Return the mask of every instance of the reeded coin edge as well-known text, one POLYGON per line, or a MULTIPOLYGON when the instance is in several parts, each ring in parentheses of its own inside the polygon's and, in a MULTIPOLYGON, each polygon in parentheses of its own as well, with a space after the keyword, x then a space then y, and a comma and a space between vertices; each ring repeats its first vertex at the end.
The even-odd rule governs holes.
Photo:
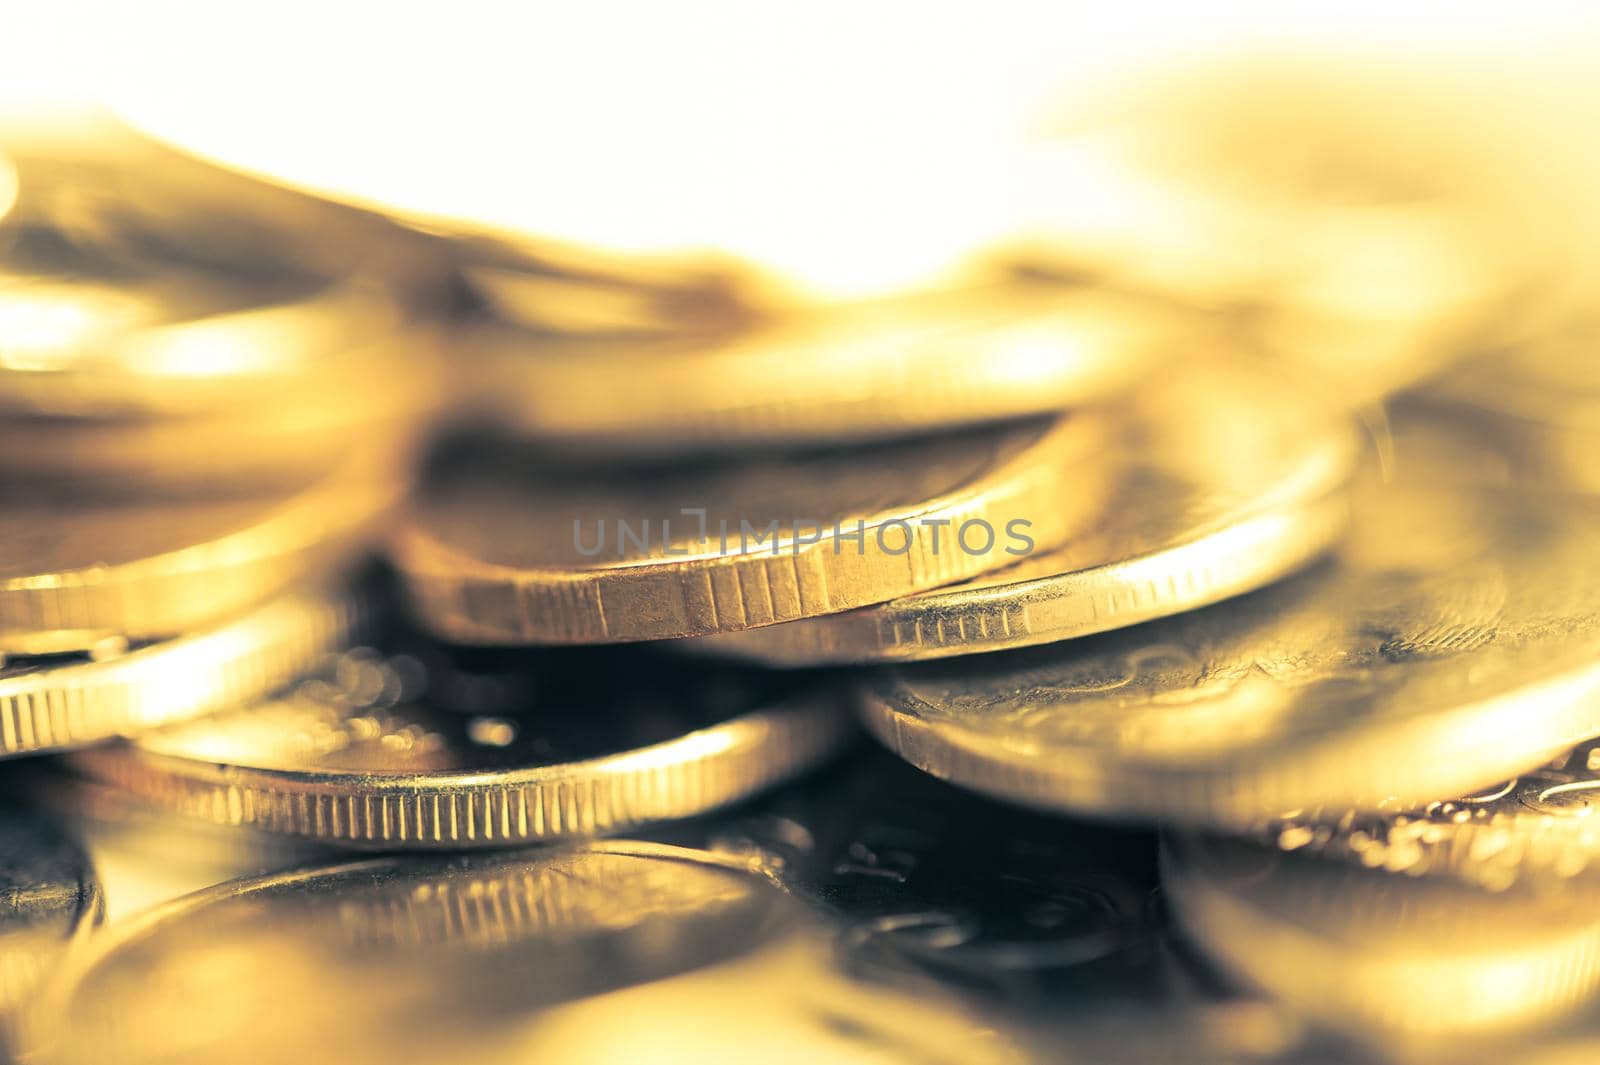
MULTIPOLYGON (((832 537, 756 553, 715 554, 684 561, 663 558, 590 569, 526 569, 485 562, 438 542, 420 529, 408 526, 391 539, 391 553, 421 624, 448 641, 478 644, 554 644, 626 642, 727 632, 840 611, 951 583, 996 568, 998 548, 979 554, 934 549, 931 537, 915 530, 906 553, 840 551, 832 537)), ((1101 420, 1075 414, 1061 419, 1002 461, 941 496, 863 518, 868 529, 890 521, 945 515, 953 526, 1009 510, 1050 510, 1062 520, 1056 543, 1085 521, 1104 490, 1105 476, 1083 454, 1100 438, 1101 420)))
POLYGON ((357 598, 295 594, 271 603, 238 620, 207 632, 155 644, 113 659, 76 663, 0 680, 0 757, 68 749, 203 715, 263 696, 314 666, 321 657, 351 640, 366 624, 367 606, 357 598))
POLYGON ((431 849, 465 849, 606 833, 652 822, 684 818, 736 801, 808 769, 840 747, 850 733, 850 717, 838 700, 821 693, 768 709, 756 710, 664 742, 596 759, 517 770, 399 774, 272 770, 214 763, 140 750, 135 744, 81 752, 72 761, 86 773, 171 810, 219 823, 354 845, 431 849))
POLYGON ((1208 606, 1264 586, 1306 566, 1334 545, 1350 522, 1349 500, 1342 487, 1296 506, 1251 512, 1190 540, 1087 569, 979 589, 934 590, 878 606, 739 633, 702 637, 684 650, 785 667, 926 660, 1045 644, 1118 629, 1208 606), (1033 606, 1070 600, 1086 603, 1087 614, 1041 621, 1033 606))

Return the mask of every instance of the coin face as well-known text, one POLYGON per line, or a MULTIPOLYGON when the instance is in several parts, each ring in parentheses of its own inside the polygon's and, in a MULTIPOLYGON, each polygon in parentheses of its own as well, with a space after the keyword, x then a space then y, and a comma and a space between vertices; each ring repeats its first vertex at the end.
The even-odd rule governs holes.
POLYGON ((461 848, 611 832, 644 822, 683 817, 725 804, 807 768, 833 751, 847 734, 842 706, 822 688, 797 691, 774 675, 742 670, 702 670, 665 656, 588 650, 417 656, 360 650, 343 655, 327 672, 284 698, 146 736, 140 743, 82 753, 77 764, 95 775, 182 812, 318 839, 392 847, 461 848))
POLYGON ((563 1001, 610 992, 736 956, 782 928, 794 916, 781 892, 747 868, 698 851, 620 841, 449 859, 391 857, 230 883, 180 900, 111 935, 71 980, 57 1052, 64 1061, 104 1060, 113 1047, 120 1061, 282 1061, 301 1056, 359 1062, 472 1057, 563 1001))
POLYGON ((4 508, 0 521, 0 650, 22 654, 45 654, 86 649, 108 636, 139 641, 164 638, 206 625, 261 602, 295 582, 324 575, 350 562, 378 517, 395 505, 404 485, 386 465, 358 455, 336 471, 287 493, 229 498, 182 498, 160 502, 135 497, 70 493, 53 499, 39 494, 4 508))
POLYGON ((1409 877, 1213 837, 1181 837, 1169 841, 1162 851, 1162 879, 1180 922, 1197 946, 1219 964, 1314 1020, 1396 1056, 1425 1060, 1445 1049, 1458 1050, 1464 1037, 1489 1042, 1554 1021, 1589 1003, 1597 979, 1596 946, 1600 922, 1581 896, 1514 897, 1446 879, 1409 877))
POLYGON ((469 454, 442 471, 394 542, 394 556, 425 625, 448 638, 478 643, 627 641, 728 631, 850 608, 981 572, 1068 537, 1094 509, 1104 476, 1090 454, 1102 431, 1096 419, 1072 417, 865 448, 822 451, 762 461, 718 463, 678 470, 609 471, 605 478, 568 466, 520 464, 469 454))
POLYGON ((699 640, 694 648, 785 665, 935 658, 1042 643, 1120 628, 1205 605, 1274 580, 1325 551, 1345 526, 1348 504, 1345 491, 1358 455, 1350 426, 1315 397, 1272 375, 1226 366, 1177 367, 1131 400, 1115 437, 1121 456, 1109 460, 1120 473, 1096 522, 1056 550, 1042 551, 1001 570, 952 585, 845 613, 699 640))
POLYGON ((1264 826, 1264 836, 1281 849, 1339 859, 1408 876, 1455 876, 1491 890, 1568 890, 1575 881, 1586 882, 1600 870, 1600 824, 1594 813, 1600 799, 1600 742, 1588 741, 1544 765, 1476 792, 1422 806, 1364 814, 1333 809, 1306 810, 1264 826))
POLYGON ((1388 801, 1426 802, 1467 791, 1549 758, 1595 731, 1596 650, 1600 647, 1600 573, 1592 562, 1600 535, 1600 511, 1580 497, 1477 488, 1437 464, 1416 465, 1405 433, 1400 435, 1390 481, 1373 475, 1356 490, 1354 527, 1331 562, 1274 587, 1193 614, 1057 646, 887 671, 867 687, 864 710, 871 729, 914 764, 967 786, 1051 808, 1244 827, 1293 809, 1321 806, 1373 809, 1388 801))
POLYGON ((743 329, 689 330, 649 340, 625 336, 608 342, 554 342, 546 335, 502 328, 486 330, 477 338, 483 360, 492 365, 490 404, 514 431, 573 447, 641 453, 846 442, 910 435, 1080 407, 1129 382, 1159 358, 1198 343, 1196 323, 1159 304, 1115 293, 1015 283, 772 315, 743 329))

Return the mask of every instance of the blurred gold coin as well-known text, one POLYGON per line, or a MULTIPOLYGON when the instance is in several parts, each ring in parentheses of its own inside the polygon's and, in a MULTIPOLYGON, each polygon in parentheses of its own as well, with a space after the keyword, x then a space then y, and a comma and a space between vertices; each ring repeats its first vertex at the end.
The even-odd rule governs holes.
POLYGON ((1019 283, 783 313, 750 328, 612 340, 554 340, 503 326, 483 326, 469 343, 487 366, 483 397, 492 414, 514 432, 570 446, 646 452, 738 446, 863 441, 1060 411, 1097 399, 1129 382, 1158 359, 1198 344, 1193 324, 1153 302, 1103 291, 1019 283))
POLYGON ((1587 1004, 1600 988, 1600 917, 1582 896, 1516 898, 1445 880, 1400 876, 1226 840, 1185 837, 1167 842, 1162 861, 1163 883, 1182 926, 1204 953, 1243 979, 1318 1022, 1400 1058, 1435 1061, 1470 1036, 1476 1053, 1494 1045, 1491 1041, 1546 1024, 1587 1004))
POLYGON ((270 287, 289 277, 371 277, 408 301, 435 299, 446 282, 443 242, 377 214, 284 188, 201 160, 147 138, 105 112, 71 107, 47 109, 36 116, 15 109, 0 120, 0 154, 7 156, 15 179, 13 208, 8 217, 0 210, 0 249, 46 236, 51 246, 116 268, 145 271, 153 262, 270 287))
POLYGON ((718 463, 678 470, 590 471, 467 455, 441 474, 394 541, 393 555, 424 624, 440 635, 469 644, 618 642, 722 632, 845 610, 968 577, 1065 540, 1097 509, 1108 472, 1093 450, 1103 439, 1104 424, 1091 416, 1070 417, 857 449, 718 463))
POLYGON ((1423 806, 1363 814, 1333 809, 1305 810, 1266 826, 1266 836, 1280 849, 1339 859, 1407 876, 1444 875, 1462 879, 1495 891, 1518 889, 1561 891, 1600 875, 1600 821, 1594 816, 1600 794, 1600 741, 1589 741, 1540 767, 1478 791, 1423 806))
POLYGON ((87 855, 60 828, 38 810, 10 797, 0 799, 0 916, 0 1053, 17 1052, 15 1023, 20 1012, 37 1006, 34 996, 55 973, 72 946, 103 920, 104 910, 98 879, 87 855))
POLYGON ((1600 728, 1600 509, 1593 500, 1464 484, 1443 461, 1415 465, 1411 442, 1426 426, 1399 426, 1389 481, 1373 470, 1356 487, 1352 530, 1329 563, 1270 588, 1194 613, 1068 643, 957 661, 895 667, 868 684, 863 707, 868 724, 885 743, 921 768, 966 786, 1034 805, 1119 816, 1245 827, 1294 810, 1315 807, 1376 809, 1392 801, 1420 804, 1468 791, 1542 763, 1600 728))
POLYGON ((124 650, 116 639, 113 646, 76 655, 10 659, 0 665, 0 757, 75 747, 173 722, 260 698, 310 670, 349 639, 358 626, 361 610, 354 601, 330 595, 292 594, 213 629, 124 650))
POLYGON ((384 857, 227 883, 171 903, 102 937, 69 975, 55 1012, 40 1019, 58 1023, 51 1061, 279 1063, 296 1060, 360 1063, 509 1059, 489 1051, 560 1003, 619 990, 736 958, 804 919, 793 902, 746 863, 683 848, 620 841, 549 847, 495 855, 384 857))
POLYGON ((75 764, 92 774, 182 813, 334 842, 413 848, 470 848, 618 831, 641 823, 684 817, 735 801, 809 767, 834 750, 848 733, 847 716, 837 698, 814 685, 798 691, 779 677, 750 671, 708 670, 641 652, 562 651, 481 654, 477 671, 440 660, 429 667, 411 656, 351 652, 330 673, 279 700, 152 733, 132 744, 80 753, 75 764))
POLYGON ((1351 426, 1320 401, 1273 375, 1219 366, 1178 367, 1131 400, 1118 428, 1122 457, 1111 461, 1120 472, 1098 522, 1057 550, 1041 552, 993 574, 854 611, 698 640, 693 648, 781 665, 935 658, 1044 643, 1132 625, 1206 605, 1267 583, 1309 562, 1331 545, 1348 521, 1347 492, 1358 452, 1351 426))
POLYGON ((155 503, 133 497, 76 494, 55 499, 38 496, 6 506, 0 516, 0 652, 28 655, 84 650, 109 637, 138 641, 169 638, 232 616, 293 584, 325 574, 349 562, 373 531, 377 519, 399 502, 406 486, 387 463, 359 457, 345 461, 337 471, 288 493, 220 499, 184 497, 155 503))

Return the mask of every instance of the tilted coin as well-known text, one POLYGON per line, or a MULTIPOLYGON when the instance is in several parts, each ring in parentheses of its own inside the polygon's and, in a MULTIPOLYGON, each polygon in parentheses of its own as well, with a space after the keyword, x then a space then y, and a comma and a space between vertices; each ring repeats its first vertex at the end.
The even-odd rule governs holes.
POLYGON ((15 207, 0 229, 0 249, 23 235, 49 234, 55 244, 122 269, 140 270, 161 263, 271 287, 287 276, 349 277, 360 273, 375 278, 410 303, 438 298, 447 282, 440 240, 373 213, 286 188, 210 164, 148 138, 103 111, 61 107, 35 117, 17 109, 0 120, 0 141, 16 178, 15 207))
POLYGON ((301 1059, 353 1062, 499 1060, 492 1048, 564 1001, 611 992, 737 956, 794 923, 793 906, 768 880, 739 862, 692 850, 631 842, 603 842, 470 857, 386 857, 223 884, 117 926, 66 978, 50 1061, 279 1062, 301 1059))
POLYGON ((624 255, 584 246, 486 233, 456 232, 449 243, 453 259, 490 320, 502 323, 506 342, 536 345, 523 356, 537 359, 540 344, 582 338, 611 341, 723 335, 758 322, 770 309, 758 280, 747 266, 720 258, 624 255))
POLYGON ((1107 291, 1070 291, 1018 283, 783 314, 749 329, 667 336, 657 340, 557 341, 502 327, 485 327, 476 337, 490 404, 508 426, 520 433, 572 446, 658 453, 669 450, 870 440, 1054 412, 1102 398, 1158 359, 1197 344, 1194 326, 1156 304, 1107 291))
POLYGON ((66 956, 69 947, 102 921, 104 910, 95 870, 81 848, 38 810, 12 797, 0 798, 0 1053, 15 1049, 19 1014, 34 1006, 33 997, 66 956))
POLYGON ((35 657, 14 657, 0 661, 0 757, 77 747, 259 699, 309 671, 360 629, 362 607, 353 598, 294 592, 216 628, 129 648, 119 641, 81 653, 35 657))
POLYGON ((685 817, 735 801, 811 767, 837 748, 848 734, 848 716, 825 684, 796 688, 778 675, 732 670, 704 670, 649 652, 570 651, 489 654, 462 664, 368 651, 344 655, 329 673, 280 699, 163 730, 120 746, 80 752, 73 763, 92 775, 175 810, 212 820, 348 844, 419 848, 468 848, 621 831, 641 823, 685 817))
POLYGON ((483 644, 619 642, 723 632, 844 610, 968 577, 1065 540, 1096 510, 1108 472, 1093 450, 1103 438, 1099 419, 1076 416, 883 445, 681 468, 593 471, 469 453, 439 475, 393 543, 393 556, 424 625, 449 639, 483 644))
POLYGON ((1417 807, 1365 814, 1328 809, 1306 810, 1263 826, 1266 837, 1281 849, 1340 859, 1408 876, 1449 875, 1496 891, 1514 888, 1566 890, 1575 882, 1586 882, 1600 874, 1600 821, 1595 817, 1600 790, 1600 741, 1588 741, 1543 766, 1474 793, 1417 807))
POLYGON ((1057 550, 1043 551, 996 573, 854 611, 698 640, 693 648, 781 665, 935 658, 1050 642, 1132 625, 1203 606, 1267 583, 1309 562, 1329 547, 1348 521, 1346 489, 1358 455, 1351 427, 1312 396, 1274 375, 1220 366, 1177 367, 1130 400, 1117 441, 1127 460, 1113 460, 1119 472, 1098 522, 1057 550))
POLYGON ((296 583, 345 566, 373 530, 375 521, 404 495, 404 481, 383 461, 354 455, 336 471, 290 493, 227 499, 185 498, 156 502, 129 497, 75 495, 10 502, 0 514, 0 652, 28 655, 83 650, 113 636, 135 641, 169 638, 233 615, 296 583))
POLYGON ((407 323, 387 300, 362 288, 296 280, 250 285, 170 272, 154 277, 86 277, 68 273, 0 275, 0 353, 0 472, 30 482, 84 481, 147 486, 226 478, 230 487, 272 479, 285 482, 325 469, 343 455, 391 438, 400 451, 435 418, 442 401, 437 355, 428 327, 407 323))
POLYGON ((1185 837, 1168 842, 1162 856, 1163 881, 1176 914, 1196 945, 1215 961, 1319 1023, 1380 1047, 1393 1057, 1431 1061, 1469 1057, 1479 1061, 1494 1039, 1519 1034, 1583 1008, 1600 990, 1600 915, 1581 897, 1512 897, 1446 879, 1406 877, 1222 839, 1185 837), (1472 1054, 1463 1053, 1463 1038, 1472 1038, 1472 1054))
POLYGON ((1600 507, 1584 497, 1477 487, 1438 463, 1414 464, 1410 442, 1425 427, 1400 425, 1389 479, 1374 470, 1355 489, 1353 529, 1329 562, 1273 587, 1187 615, 1058 645, 949 662, 893 667, 866 685, 863 710, 869 727, 893 750, 937 776, 1002 797, 1051 808, 1208 825, 1250 826, 1293 810, 1315 807, 1378 809, 1393 801, 1419 804, 1457 795, 1536 765, 1600 730, 1600 507))

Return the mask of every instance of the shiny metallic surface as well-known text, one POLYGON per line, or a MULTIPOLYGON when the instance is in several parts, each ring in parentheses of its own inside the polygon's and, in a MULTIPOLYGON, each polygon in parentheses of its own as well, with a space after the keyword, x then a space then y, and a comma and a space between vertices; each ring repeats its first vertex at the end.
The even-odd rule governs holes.
POLYGON ((1462 1065, 1593 1062, 1600 1039, 1600 358, 1600 26, 1574 6, 1213 6, 641 5, 134 5, 82 0, 7 10, 0 26, 0 1057, 29 1065, 394 1063, 1462 1065))

